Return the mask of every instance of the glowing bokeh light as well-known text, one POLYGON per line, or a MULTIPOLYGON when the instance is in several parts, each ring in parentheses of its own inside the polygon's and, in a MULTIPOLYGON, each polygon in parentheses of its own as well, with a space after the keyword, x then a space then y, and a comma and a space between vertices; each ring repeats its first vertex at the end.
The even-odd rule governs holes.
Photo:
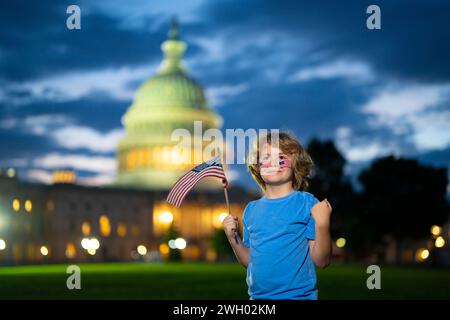
POLYGON ((46 246, 42 246, 40 249, 40 253, 44 256, 47 256, 49 253, 49 251, 47 247, 46 246))
POLYGON ((143 245, 139 245, 137 248, 137 252, 141 255, 143 256, 147 254, 147 248, 143 245))
POLYGON ((187 244, 186 241, 182 238, 177 238, 174 243, 176 248, 181 250, 185 249, 187 244))
POLYGON ((340 238, 336 240, 336 246, 339 248, 343 248, 346 244, 346 239, 344 238, 340 238))

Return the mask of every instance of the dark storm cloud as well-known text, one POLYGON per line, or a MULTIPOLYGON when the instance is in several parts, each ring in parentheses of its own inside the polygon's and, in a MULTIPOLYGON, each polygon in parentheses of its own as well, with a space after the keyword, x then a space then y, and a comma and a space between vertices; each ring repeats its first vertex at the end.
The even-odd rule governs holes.
POLYGON ((352 142, 358 145, 363 145, 372 141, 380 141, 383 145, 398 138, 398 146, 403 150, 416 151, 414 147, 409 143, 406 134, 403 138, 399 134, 395 135, 389 126, 371 127, 367 125, 369 115, 359 112, 360 106, 368 101, 376 87, 352 84, 336 79, 325 81, 313 81, 273 87, 269 85, 250 88, 245 94, 230 98, 225 106, 219 109, 224 119, 224 127, 253 128, 279 128, 283 130, 293 130, 305 143, 311 136, 317 136, 324 139, 336 139, 336 130, 341 127, 349 127, 352 132, 352 142))
POLYGON ((331 134, 339 126, 361 122, 367 117, 355 111, 357 105, 367 100, 368 96, 359 88, 338 80, 330 80, 328 81, 311 81, 304 83, 285 84, 281 86, 263 85, 252 87, 243 95, 238 96, 227 101, 230 107, 225 106, 220 109, 227 123, 243 127, 266 128, 288 127, 295 128, 306 134, 311 134, 317 132, 324 134, 331 134))
POLYGON ((110 99, 107 94, 93 93, 92 95, 76 100, 64 102, 40 101, 36 101, 19 107, 7 108, 0 104, 0 119, 6 119, 10 118, 19 119, 23 119, 26 117, 33 117, 46 115, 55 116, 63 116, 71 120, 71 124, 81 126, 91 127, 101 132, 106 132, 121 127, 121 118, 129 106, 129 103, 110 99))
POLYGON ((48 150, 54 147, 54 143, 45 137, 41 136, 37 136, 29 133, 0 129, 0 159, 1 167, 6 163, 10 166, 14 166, 17 159, 32 159, 46 154, 48 150))
POLYGON ((153 32, 145 28, 138 30, 131 30, 120 27, 120 22, 115 18, 86 9, 81 5, 81 30, 68 30, 66 26, 66 20, 69 15, 65 12, 68 6, 75 3, 66 1, 5 1, 0 4, 0 63, 1 77, 10 80, 27 80, 37 77, 46 77, 56 73, 78 70, 97 69, 109 67, 136 65, 160 58, 160 50, 158 45, 165 37, 166 30, 153 32))
POLYGON ((250 41, 254 35, 278 31, 296 38, 308 40, 312 45, 310 53, 320 53, 325 59, 348 58, 366 61, 379 73, 403 80, 425 82, 446 82, 450 80, 450 61, 448 57, 450 50, 450 2, 437 0, 427 1, 348 1, 255 1, 213 1, 204 10, 204 15, 215 28, 223 30, 236 29, 241 36, 247 35, 250 41), (372 4, 377 4, 381 7, 382 30, 371 31, 366 28, 366 8, 372 4))

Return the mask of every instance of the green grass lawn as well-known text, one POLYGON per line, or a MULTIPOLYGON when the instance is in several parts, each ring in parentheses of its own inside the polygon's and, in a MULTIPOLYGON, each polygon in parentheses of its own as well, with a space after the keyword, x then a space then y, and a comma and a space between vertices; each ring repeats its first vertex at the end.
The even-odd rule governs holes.
MULTIPOLYGON (((67 276, 66 271, 67 265, 0 267, 0 299, 248 299, 244 268, 237 264, 178 263, 162 264, 146 264, 115 263, 111 264, 81 264, 81 290, 67 290, 66 285, 67 276)), ((398 267, 388 266, 382 267, 381 290, 367 290, 366 285, 366 266, 350 265, 336 265, 323 270, 318 270, 319 299, 450 299, 450 269, 434 269, 419 267, 398 267)))

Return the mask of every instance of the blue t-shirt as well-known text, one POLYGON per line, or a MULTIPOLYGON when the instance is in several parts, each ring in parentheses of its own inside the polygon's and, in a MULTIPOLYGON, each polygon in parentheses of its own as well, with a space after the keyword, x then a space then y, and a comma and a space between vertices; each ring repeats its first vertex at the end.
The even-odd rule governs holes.
POLYGON ((249 260, 247 270, 248 295, 253 299, 317 299, 316 275, 314 266, 309 253, 309 239, 315 239, 315 226, 311 211, 312 206, 319 201, 312 194, 305 191, 293 191, 287 196, 271 199, 264 196, 257 200, 249 202, 244 210, 243 219, 244 230, 243 237, 243 242, 245 246, 250 248, 249 260))

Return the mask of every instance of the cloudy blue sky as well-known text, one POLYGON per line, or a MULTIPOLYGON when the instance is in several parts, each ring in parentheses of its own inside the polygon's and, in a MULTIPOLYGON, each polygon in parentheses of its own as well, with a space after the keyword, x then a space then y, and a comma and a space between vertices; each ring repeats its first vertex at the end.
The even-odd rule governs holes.
MULTIPOLYGON (((18 170, 20 179, 48 183, 54 169, 70 167, 78 171, 79 183, 94 185, 111 182, 115 173, 115 147, 123 132, 120 119, 131 103, 136 90, 142 82, 156 72, 161 62, 160 43, 166 39, 170 18, 177 14, 181 27, 181 37, 189 46, 184 62, 190 74, 204 86, 211 105, 224 119, 224 128, 270 128, 291 129, 305 143, 313 136, 333 140, 348 161, 347 174, 352 175, 378 157, 390 154, 417 158, 426 163, 438 166, 450 166, 450 1, 295 1, 253 0, 239 1, 112 0, 107 1, 3 1, 0 5, 0 167, 15 166, 18 170), (75 3, 81 7, 81 30, 66 29, 67 7, 75 3), (372 3, 381 7, 381 30, 366 29, 367 8, 372 3)), ((255 187, 244 168, 233 168, 234 183, 255 187)))

